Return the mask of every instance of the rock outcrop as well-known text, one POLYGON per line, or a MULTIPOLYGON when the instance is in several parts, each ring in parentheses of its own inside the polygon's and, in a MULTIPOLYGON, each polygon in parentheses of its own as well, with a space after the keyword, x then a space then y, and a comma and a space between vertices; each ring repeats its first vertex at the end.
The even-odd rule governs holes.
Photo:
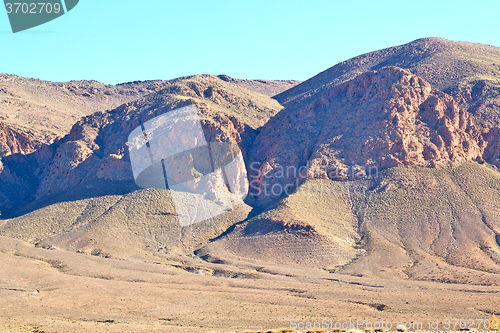
POLYGON ((346 83, 289 106, 266 124, 257 138, 251 152, 251 186, 261 202, 265 204, 297 184, 297 177, 301 181, 307 178, 314 178, 338 180, 350 180, 362 178, 380 170, 398 166, 443 168, 455 166, 467 160, 482 160, 482 154, 486 145, 470 114, 459 106, 451 96, 432 88, 428 82, 408 71, 395 67, 386 67, 379 70, 365 73, 346 83))
POLYGON ((49 142, 53 142, 56 136, 54 135, 47 135, 43 133, 39 133, 33 130, 14 125, 4 123, 0 122, 0 158, 3 157, 14 154, 28 154, 34 152, 42 146, 49 142))

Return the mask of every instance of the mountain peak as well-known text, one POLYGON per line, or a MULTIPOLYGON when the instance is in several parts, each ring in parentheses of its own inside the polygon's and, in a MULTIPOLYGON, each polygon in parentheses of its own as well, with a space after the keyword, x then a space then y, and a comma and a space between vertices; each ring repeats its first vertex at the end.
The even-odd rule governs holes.
POLYGON ((322 90, 331 88, 348 81, 365 71, 376 70, 388 66, 395 66, 406 69, 428 81, 433 87, 444 91, 448 91, 461 85, 483 79, 497 81, 500 76, 500 48, 492 46, 465 42, 457 42, 435 37, 418 39, 406 44, 364 54, 339 63, 291 89, 275 96, 278 101, 284 105, 295 100, 299 100, 304 96, 312 95, 322 90))

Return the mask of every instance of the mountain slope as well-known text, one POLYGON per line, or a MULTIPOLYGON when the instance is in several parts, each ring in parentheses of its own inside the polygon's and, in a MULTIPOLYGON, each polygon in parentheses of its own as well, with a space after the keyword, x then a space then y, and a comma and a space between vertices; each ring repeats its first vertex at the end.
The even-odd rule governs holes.
POLYGON ((348 182, 325 180, 309 180, 302 184, 297 191, 282 200, 265 212, 238 225, 228 233, 200 249, 196 254, 213 261, 224 261, 235 254, 239 257, 282 264, 317 267, 356 276, 411 279, 469 284, 499 285, 500 275, 500 173, 470 161, 458 167, 440 170, 427 168, 391 168, 370 179, 348 182))
POLYGON ((287 265, 295 265, 328 269, 332 270, 336 267, 347 264, 363 252, 355 246, 360 240, 360 236, 357 232, 358 220, 352 209, 352 204, 349 192, 344 190, 344 184, 331 182, 325 183, 320 180, 312 180, 308 183, 303 185, 293 194, 283 199, 256 216, 236 225, 231 230, 195 253, 199 256, 212 261, 225 261, 231 254, 235 254, 239 257, 287 265), (315 190, 319 186, 324 192, 320 195, 316 195, 315 190), (336 195, 326 195, 328 193, 336 195))

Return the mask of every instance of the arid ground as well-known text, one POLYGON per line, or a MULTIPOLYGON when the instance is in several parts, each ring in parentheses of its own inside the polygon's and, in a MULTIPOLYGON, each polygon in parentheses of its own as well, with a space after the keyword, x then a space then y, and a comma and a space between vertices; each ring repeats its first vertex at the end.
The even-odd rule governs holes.
POLYGON ((68 252, 57 249, 52 250, 35 248, 20 241, 3 237, 0 240, 0 264, 2 268, 0 279, 0 331, 5 332, 24 332, 28 331, 49 332, 242 332, 246 330, 289 328, 291 320, 306 322, 329 320, 341 322, 360 319, 372 321, 397 322, 421 322, 426 330, 429 321, 452 319, 486 319, 499 312, 500 287, 492 287, 404 280, 374 279, 344 275, 317 269, 280 266, 257 261, 235 259, 223 264, 207 263, 195 257, 151 256, 140 259, 118 260, 68 252))

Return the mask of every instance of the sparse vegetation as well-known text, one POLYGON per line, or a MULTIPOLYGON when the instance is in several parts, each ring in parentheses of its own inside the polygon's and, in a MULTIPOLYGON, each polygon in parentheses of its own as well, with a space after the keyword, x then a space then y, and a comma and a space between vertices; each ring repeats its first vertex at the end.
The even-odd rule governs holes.
MULTIPOLYGON (((500 298, 500 173, 485 157, 447 169, 390 167, 373 176, 355 180, 307 179, 289 195, 259 206, 254 198, 215 218, 186 227, 180 227, 169 190, 138 189, 132 179, 127 153, 127 134, 141 123, 176 107, 195 102, 208 135, 239 144, 245 156, 266 123, 276 127, 310 125, 309 119, 320 121, 307 111, 280 118, 282 106, 268 95, 297 82, 245 81, 222 76, 198 75, 166 81, 132 82, 111 87, 94 81, 57 83, 0 75, 0 156, 5 156, 0 165, 0 331, 63 332, 243 332, 292 333, 291 318, 319 322, 324 319, 347 320, 356 318, 377 319, 394 322, 393 330, 405 331, 409 328, 395 323, 442 319, 451 316, 486 319, 494 330, 500 298), (64 140, 58 141, 80 117, 84 116, 64 140), (11 117, 13 109, 20 117, 11 117)), ((309 103, 316 95, 369 70, 392 64, 405 68, 452 94, 465 96, 459 103, 474 115, 483 131, 500 124, 500 59, 498 48, 436 39, 427 39, 357 57, 330 68, 325 73, 277 96, 282 103, 309 103)), ((279 133, 261 144, 272 148, 268 168, 277 168, 275 157, 287 154, 287 149, 279 150, 275 142, 285 136, 279 133)), ((307 137, 300 137, 324 148, 331 144, 307 137)), ((354 329, 333 329, 337 332, 360 333, 354 329)), ((310 107, 320 109, 328 96, 310 107)), ((363 332, 386 332, 374 327, 363 332)), ((299 152, 308 159, 311 151, 299 152)), ((306 332, 328 332, 325 328, 306 332)), ((412 146, 408 153, 418 151, 412 146)))

